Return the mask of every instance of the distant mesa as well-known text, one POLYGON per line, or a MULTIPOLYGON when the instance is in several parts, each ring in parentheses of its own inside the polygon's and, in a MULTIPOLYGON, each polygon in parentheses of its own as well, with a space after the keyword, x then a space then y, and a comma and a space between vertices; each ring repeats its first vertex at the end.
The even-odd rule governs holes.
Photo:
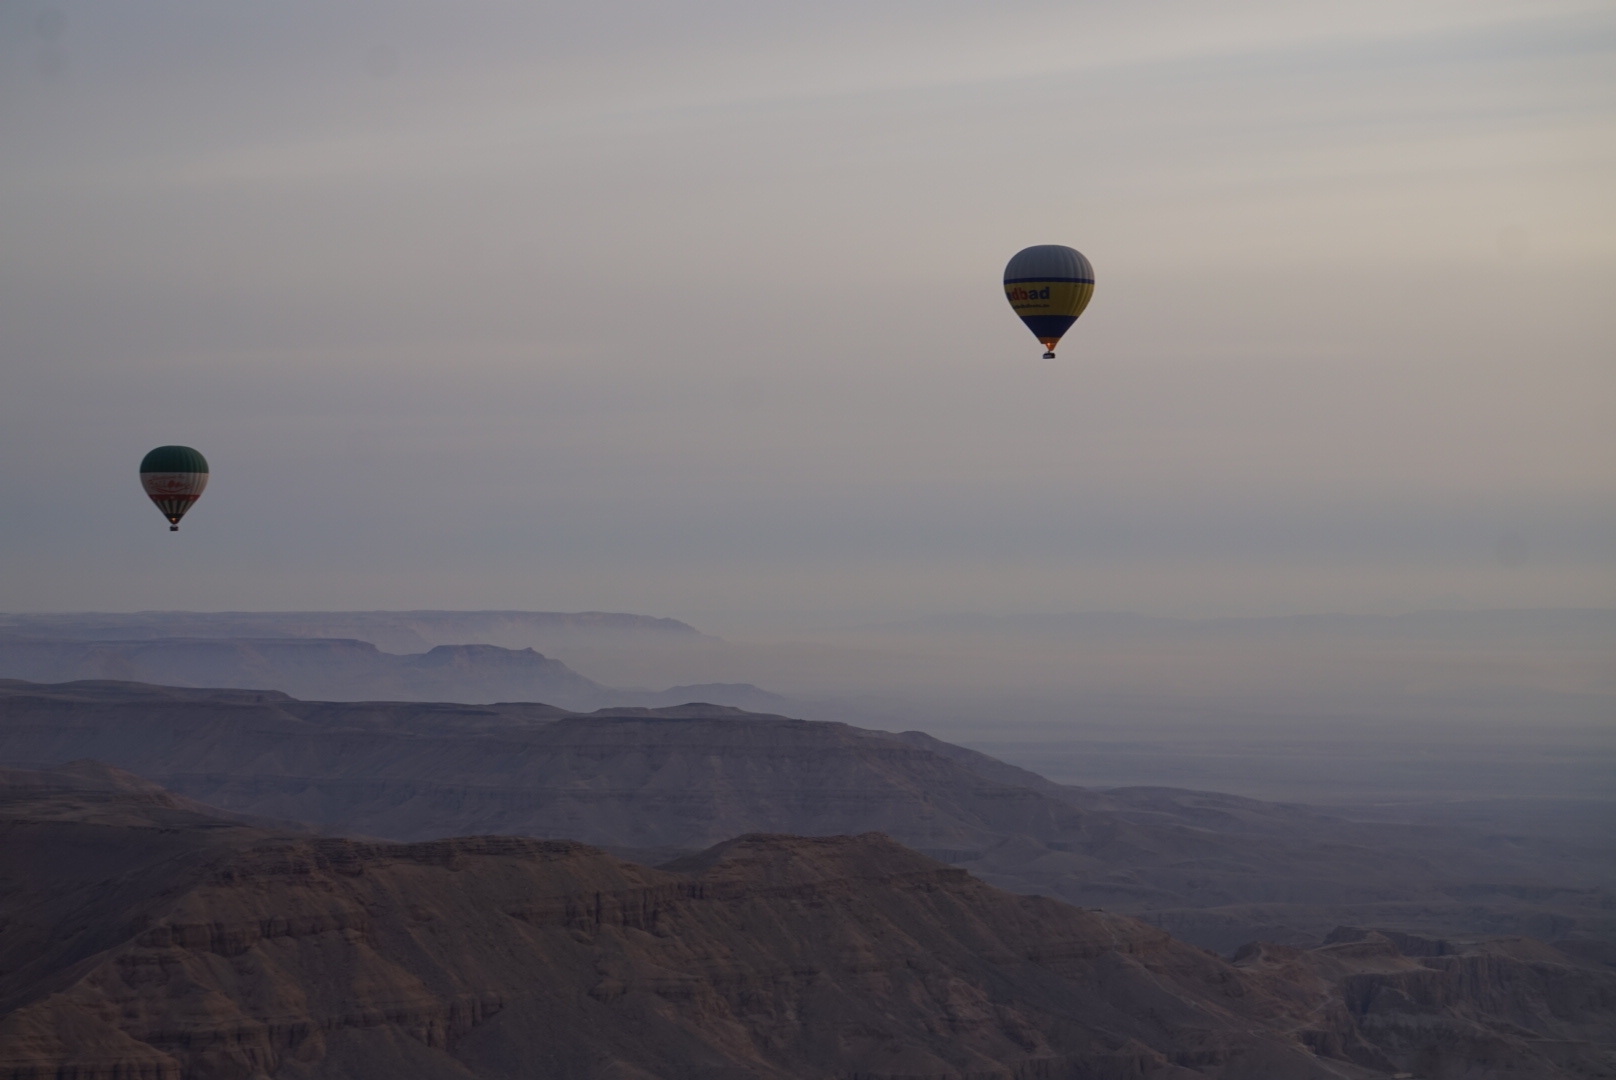
MULTIPOLYGON (((298 636, 234 637, 229 636, 94 638, 72 636, 92 629, 109 634, 119 628, 97 622, 53 624, 52 620, 11 617, 10 624, 22 630, 54 629, 63 636, 53 638, 0 631, 0 676, 44 682, 106 679, 179 686, 281 690, 302 698, 330 700, 432 700, 483 703, 506 701, 548 702, 583 711, 612 706, 656 707, 702 701, 774 712, 789 711, 790 700, 746 683, 706 683, 661 690, 622 690, 605 686, 530 647, 511 648, 490 644, 442 644, 418 653, 392 654, 363 639, 298 636)), ((586 636, 620 632, 705 640, 683 624, 641 626, 636 617, 601 617, 617 629, 602 632, 594 619, 584 619, 586 636)))
POLYGON ((548 700, 589 707, 605 701, 609 691, 563 664, 530 649, 512 650, 486 645, 437 646, 421 654, 386 654, 370 643, 356 639, 284 638, 157 638, 129 641, 61 641, 0 638, 0 675, 55 681, 107 679, 185 686, 280 690, 296 695, 327 699, 548 700))
POLYGON ((22 614, 0 615, 0 633, 58 640, 129 640, 159 638, 347 638, 367 641, 390 653, 417 653, 438 645, 471 643, 543 650, 558 641, 602 643, 651 640, 690 643, 711 639, 679 620, 631 614, 594 612, 453 611, 421 610, 411 611, 311 612, 173 612, 22 614))
POLYGON ((916 636, 1083 638, 1209 638, 1273 640, 1304 634, 1315 637, 1347 637, 1367 639, 1441 637, 1451 640, 1474 638, 1494 639, 1511 635, 1586 635, 1616 636, 1616 610, 1604 608, 1545 608, 1508 610, 1428 610, 1389 615, 1324 613, 1275 616, 1188 618, 1107 611, 998 615, 964 612, 873 624, 858 628, 865 633, 916 636))

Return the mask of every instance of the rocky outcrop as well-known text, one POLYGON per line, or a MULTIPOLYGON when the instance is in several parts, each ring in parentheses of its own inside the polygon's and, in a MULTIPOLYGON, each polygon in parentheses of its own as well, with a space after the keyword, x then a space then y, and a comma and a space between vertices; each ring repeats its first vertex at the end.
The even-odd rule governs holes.
POLYGON ((1317 1010, 1334 1018, 1327 1028, 1309 1038, 1310 1045, 1409 1077, 1486 1077, 1505 1080, 1616 1075, 1616 970, 1532 939, 1488 939, 1464 942, 1425 938, 1405 933, 1340 927, 1320 947, 1310 950, 1254 944, 1237 952, 1234 964, 1247 973, 1276 977, 1281 985, 1311 986, 1317 1010))
POLYGON ((117 772, 87 764, 45 775, 0 774, 0 1079, 483 1078, 933 1077, 1344 1080, 1399 1076, 1561 1080, 1608 1075, 1616 1015, 1616 970, 1528 940, 1455 942, 1344 928, 1318 949, 1252 944, 1229 963, 1133 918, 1003 892, 878 835, 813 838, 749 834, 652 870, 575 842, 477 836, 408 844, 300 836, 242 824, 117 772))
POLYGON ((1337 922, 1372 923, 1417 932, 1616 938, 1611 886, 1616 867, 1575 847, 1434 828, 1355 824, 1310 809, 1215 794, 1154 789, 1096 792, 1067 787, 914 731, 900 735, 700 705, 661 709, 615 709, 582 716, 545 705, 300 701, 268 691, 205 691, 106 683, 50 687, 0 682, 0 763, 37 766, 90 756, 158 780, 185 795, 241 813, 314 822, 327 831, 411 841, 484 832, 572 838, 657 863, 751 831, 821 835, 878 831, 1003 887, 1141 915, 1187 940, 1225 952, 1257 936, 1313 945, 1337 922))
POLYGON ((1322 1062, 1295 1035, 1293 1009, 1228 964, 1136 920, 1001 892, 879 836, 824 838, 745 836, 659 871, 630 864, 578 843, 473 837, 408 845, 284 837, 233 826, 181 829, 134 821, 120 826, 40 819, 13 800, 0 826, 0 869, 8 886, 26 876, 27 888, 5 893, 7 928, 49 926, 31 954, 10 952, 0 983, 0 1079, 82 1078, 433 1077, 998 1077, 1242 1075, 1242 1061, 1285 1061, 1277 1077, 1358 1076, 1322 1062), (45 850, 59 853, 58 874, 39 864, 45 850))

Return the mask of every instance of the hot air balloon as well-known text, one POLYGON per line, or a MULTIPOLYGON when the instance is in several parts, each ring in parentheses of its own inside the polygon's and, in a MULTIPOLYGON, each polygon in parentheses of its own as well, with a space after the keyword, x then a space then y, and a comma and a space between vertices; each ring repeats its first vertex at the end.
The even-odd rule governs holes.
POLYGON ((1053 359, 1055 345, 1085 309, 1093 293, 1095 273, 1087 258, 1073 248, 1059 245, 1038 245, 1023 249, 1010 259, 1004 273, 1004 287, 1011 306, 1046 349, 1044 359, 1053 359))
POLYGON ((205 490, 209 477, 209 465, 201 453, 189 447, 170 445, 156 448, 145 455, 140 466, 141 483, 146 493, 170 522, 170 531, 178 531, 178 523, 205 490))

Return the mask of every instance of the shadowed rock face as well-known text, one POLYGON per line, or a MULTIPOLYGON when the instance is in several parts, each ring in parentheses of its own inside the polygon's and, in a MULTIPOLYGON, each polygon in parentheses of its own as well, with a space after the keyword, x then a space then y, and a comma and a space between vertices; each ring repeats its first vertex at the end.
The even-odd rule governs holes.
POLYGON ((297 836, 241 826, 126 775, 83 765, 46 776, 0 775, 0 1079, 28 1078, 486 1078, 937 1077, 1112 1077, 1316 1080, 1416 1075, 1508 1078, 1598 1076, 1616 1012, 1616 973, 1528 940, 1461 945, 1347 929, 1318 950, 1255 945, 1230 964, 1134 919, 1002 892, 881 837, 744 836, 653 870, 576 843, 487 836, 404 845, 297 836))
MULTIPOLYGON (((1612 1075, 1616 1044, 1616 973, 1610 965, 1578 957, 1535 940, 1522 938, 1458 942, 1342 926, 1315 950, 1254 944, 1237 953, 1234 964, 1247 973, 1264 973, 1282 983, 1312 988, 1315 1000, 1345 1009, 1351 1032, 1400 1075, 1416 1077, 1536 1077, 1612 1075)), ((1314 1048, 1328 1054, 1337 1048, 1313 1042, 1314 1048)))
POLYGON ((1261 1052, 1294 1056, 1297 1076, 1322 1075, 1230 966, 1137 921, 999 892, 883 838, 744 837, 662 871, 631 865, 577 843, 477 837, 411 845, 285 838, 226 825, 178 827, 144 792, 127 796, 124 824, 36 816, 31 792, 7 801, 0 869, 5 873, 7 925, 28 929, 32 950, 13 949, 0 982, 0 1076, 343 1076, 512 1077, 924 1075, 1194 1075, 1170 1066, 1173 1058, 1220 1064, 1261 1052))
POLYGON ((672 709, 622 709, 581 716, 548 706, 301 702, 273 692, 182 690, 121 684, 36 685, 0 682, 0 763, 37 766, 91 756, 159 780, 180 793, 242 813, 314 822, 327 831, 411 841, 490 832, 576 839, 656 863, 752 831, 853 835, 874 829, 1004 887, 1147 916, 1188 941, 1225 951, 1258 937, 1310 945, 1343 921, 1433 934, 1533 934, 1550 938, 1612 936, 1611 886, 1616 860, 1567 845, 1459 830, 1348 822, 1303 808, 1212 794, 1155 789, 1096 792, 1070 788, 916 732, 898 735, 698 705, 672 709))
POLYGON ((230 825, 265 828, 294 833, 308 833, 314 831, 302 823, 234 813, 181 796, 135 774, 87 758, 47 770, 0 768, 0 806, 13 816, 23 812, 33 820, 61 819, 96 825, 148 825, 179 828, 204 827, 222 830, 230 825))

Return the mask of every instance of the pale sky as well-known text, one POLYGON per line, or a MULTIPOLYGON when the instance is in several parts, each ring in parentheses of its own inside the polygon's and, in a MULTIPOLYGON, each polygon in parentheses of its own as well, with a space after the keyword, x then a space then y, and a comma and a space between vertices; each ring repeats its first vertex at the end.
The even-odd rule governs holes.
POLYGON ((1616 10, 1609 2, 849 3, 64 3, 0 0, 0 610, 484 607, 631 611, 685 618, 720 631, 751 619, 1113 609, 1188 615, 1616 604, 1616 10), (1035 242, 1077 246, 1096 266, 1095 299, 1051 363, 1005 304, 998 278, 1011 253, 1035 242), (212 486, 175 536, 141 494, 135 468, 147 449, 171 441, 198 447, 212 462, 212 486))

